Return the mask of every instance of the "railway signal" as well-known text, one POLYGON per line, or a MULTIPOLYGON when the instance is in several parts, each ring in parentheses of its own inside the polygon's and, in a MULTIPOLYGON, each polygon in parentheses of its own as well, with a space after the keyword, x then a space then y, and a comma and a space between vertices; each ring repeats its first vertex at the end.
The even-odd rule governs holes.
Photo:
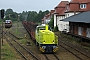
MULTIPOLYGON (((4 17, 4 9, 2 9, 1 11, 0 9, 1 15, 1 19, 5 18, 4 17)), ((3 44, 3 19, 2 21, 2 46, 3 44)), ((1 44, 1 40, 0 42, 1 44)))
POLYGON ((2 9, 1 12, 1 19, 5 18, 4 17, 4 9, 2 9))
MULTIPOLYGON (((0 10, 0 19, 3 19, 4 18, 4 9, 0 10)), ((2 46, 3 44, 3 20, 2 21, 2 38, 1 37, 0 44, 0 50, 1 48, 1 40, 2 40, 2 46)), ((1 55, 1 51, 0 54, 1 55)), ((0 57, 1 60, 1 56, 0 57)))

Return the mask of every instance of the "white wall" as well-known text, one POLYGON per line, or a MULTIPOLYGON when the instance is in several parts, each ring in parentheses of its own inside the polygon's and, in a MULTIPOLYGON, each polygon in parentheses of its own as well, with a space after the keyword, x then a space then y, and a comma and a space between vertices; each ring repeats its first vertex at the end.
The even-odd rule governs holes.
POLYGON ((62 30, 67 29, 67 32, 69 32, 69 22, 65 22, 60 20, 65 19, 65 16, 57 16, 57 24, 59 31, 64 31, 62 30))
POLYGON ((65 16, 66 18, 79 13, 81 12, 75 12, 77 13, 71 12, 67 13, 65 13, 65 16))
POLYGON ((56 25, 56 15, 58 14, 54 14, 54 28, 56 25))
POLYGON ((54 14, 54 28, 56 25, 57 24, 59 31, 64 31, 62 30, 67 29, 67 32, 69 32, 69 22, 61 21, 60 20, 64 19, 71 16, 75 14, 78 14, 80 12, 73 13, 75 12, 68 12, 70 13, 65 13, 65 16, 55 16, 58 14, 54 14), (56 21, 57 19, 57 23, 56 21))

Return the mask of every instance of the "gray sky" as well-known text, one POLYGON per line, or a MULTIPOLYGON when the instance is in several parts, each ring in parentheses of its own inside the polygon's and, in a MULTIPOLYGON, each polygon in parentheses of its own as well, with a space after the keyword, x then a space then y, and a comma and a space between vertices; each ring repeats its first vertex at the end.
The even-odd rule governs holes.
MULTIPOLYGON (((23 11, 37 11, 38 12, 40 10, 45 11, 46 10, 50 10, 54 9, 54 7, 58 5, 60 2, 61 1, 63 0, 0 0, 0 9, 5 9, 5 10, 9 8, 13 9, 14 12, 18 12, 19 13, 23 11)), ((65 0, 68 1, 70 0, 65 0)))

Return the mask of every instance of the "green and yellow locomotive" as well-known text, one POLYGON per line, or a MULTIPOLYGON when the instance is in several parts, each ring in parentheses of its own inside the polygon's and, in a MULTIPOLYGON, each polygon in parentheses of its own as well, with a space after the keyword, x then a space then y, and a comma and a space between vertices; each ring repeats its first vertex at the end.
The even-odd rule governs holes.
POLYGON ((36 27, 35 35, 36 43, 36 44, 39 48, 41 52, 56 52, 58 49, 58 36, 55 35, 54 32, 52 32, 48 26, 48 25, 43 24, 36 27))

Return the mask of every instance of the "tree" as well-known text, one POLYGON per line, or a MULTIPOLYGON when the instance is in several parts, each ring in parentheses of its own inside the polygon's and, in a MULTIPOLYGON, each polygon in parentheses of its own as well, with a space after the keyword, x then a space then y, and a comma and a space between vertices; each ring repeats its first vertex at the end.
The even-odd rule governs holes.
POLYGON ((36 21, 37 19, 36 20, 37 14, 37 12, 33 11, 30 11, 28 12, 27 21, 38 22, 36 21))
POLYGON ((44 11, 41 11, 41 9, 38 13, 35 11, 30 11, 26 12, 28 11, 24 11, 21 13, 12 12, 14 11, 11 9, 7 9, 5 15, 6 19, 5 17, 5 21, 7 19, 9 19, 13 21, 17 21, 18 17, 18 15, 20 15, 19 20, 22 21, 30 21, 38 23, 41 23, 42 19, 45 15, 49 13, 49 11, 48 10, 44 11))
POLYGON ((22 21, 26 21, 28 16, 28 12, 26 11, 27 12, 24 11, 18 15, 20 15, 20 20, 22 21))
POLYGON ((48 10, 44 11, 42 11, 40 10, 37 16, 37 22, 41 22, 43 17, 50 12, 48 10))
POLYGON ((6 15, 5 20, 9 19, 13 21, 17 21, 18 17, 18 13, 12 11, 14 10, 10 9, 7 9, 5 15, 6 15))
POLYGON ((49 23, 48 23, 51 28, 54 29, 54 17, 52 17, 49 23))
POLYGON ((59 31, 58 28, 57 24, 54 29, 55 32, 59 31))
POLYGON ((6 11, 6 15, 14 13, 13 12, 13 10, 11 9, 7 9, 6 11))
POLYGON ((40 23, 41 22, 43 17, 48 13, 50 12, 48 10, 44 11, 44 12, 40 10, 39 13, 38 13, 34 11, 30 11, 28 12, 27 21, 30 21, 40 23))

